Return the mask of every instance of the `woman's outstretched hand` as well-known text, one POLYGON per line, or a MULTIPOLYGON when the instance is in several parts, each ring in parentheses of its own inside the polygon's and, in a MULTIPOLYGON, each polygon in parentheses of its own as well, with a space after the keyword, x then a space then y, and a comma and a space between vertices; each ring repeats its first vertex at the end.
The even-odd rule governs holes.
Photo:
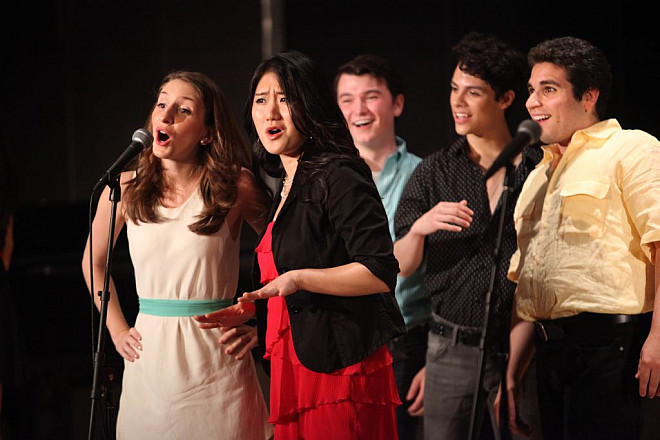
POLYGON ((287 296, 299 290, 299 284, 298 275, 299 271, 291 271, 283 274, 271 281, 263 287, 255 291, 243 293, 243 296, 238 298, 239 303, 251 302, 260 299, 264 299, 277 296, 287 296))
POLYGON ((227 328, 241 325, 254 316, 255 312, 255 308, 254 303, 243 301, 232 306, 213 312, 203 315, 194 316, 194 318, 200 328, 205 329, 218 328, 227 327, 227 328))

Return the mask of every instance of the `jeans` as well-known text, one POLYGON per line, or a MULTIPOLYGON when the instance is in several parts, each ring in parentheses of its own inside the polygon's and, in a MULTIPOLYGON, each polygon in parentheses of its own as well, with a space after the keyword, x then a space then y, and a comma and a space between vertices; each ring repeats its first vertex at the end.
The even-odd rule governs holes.
POLYGON ((420 438, 423 428, 422 416, 414 417, 409 415, 407 411, 412 401, 405 401, 412 380, 419 370, 424 367, 427 347, 428 328, 419 326, 412 329, 403 335, 390 341, 389 347, 393 358, 393 367, 397 388, 402 405, 398 406, 396 412, 399 440, 414 440, 420 438))
MULTIPOLYGON (((459 440, 468 438, 472 412, 474 392, 477 378, 478 358, 480 354, 479 347, 458 343, 454 344, 451 339, 429 332, 426 370, 424 414, 424 440, 459 440)), ((481 407, 477 408, 475 419, 475 432, 486 436, 490 435, 499 438, 499 428, 496 423, 493 405, 498 389, 501 376, 501 367, 497 356, 487 350, 484 356, 483 376, 481 384, 481 407), (490 426, 486 420, 487 414, 490 426)), ((519 406, 520 418, 532 428, 532 439, 540 439, 536 391, 533 374, 527 374, 523 380, 523 400, 519 406)), ((535 371, 532 363, 530 372, 535 371)))
POLYGON ((537 379, 542 429, 545 438, 562 440, 585 439, 613 440, 640 439, 643 413, 638 388, 638 382, 635 378, 641 347, 648 333, 650 316, 643 316, 635 322, 616 324, 570 335, 563 339, 545 342, 537 340, 537 379))

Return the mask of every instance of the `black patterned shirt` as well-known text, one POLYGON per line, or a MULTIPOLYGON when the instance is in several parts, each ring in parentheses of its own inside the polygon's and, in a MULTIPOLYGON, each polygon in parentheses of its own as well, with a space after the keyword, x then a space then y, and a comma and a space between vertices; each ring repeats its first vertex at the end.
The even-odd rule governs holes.
MULTIPOLYGON (((474 213, 471 225, 460 232, 440 230, 426 237, 424 249, 426 266, 425 283, 430 294, 433 311, 442 318, 461 326, 480 327, 483 323, 485 298, 489 287, 494 258, 493 253, 501 210, 502 198, 498 202, 495 212, 491 214, 485 179, 479 166, 469 159, 467 139, 463 136, 448 148, 436 152, 424 159, 411 176, 403 192, 395 218, 395 231, 397 239, 405 236, 415 221, 439 202, 459 202, 465 199, 474 213)), ((522 162, 514 171, 514 191, 509 194, 508 205, 500 249, 501 260, 498 266, 494 290, 491 297, 491 308, 496 315, 506 319, 511 310, 511 303, 515 285, 507 279, 508 263, 517 246, 515 228, 512 220, 514 207, 524 181, 542 157, 541 149, 536 147, 524 149, 522 162)))

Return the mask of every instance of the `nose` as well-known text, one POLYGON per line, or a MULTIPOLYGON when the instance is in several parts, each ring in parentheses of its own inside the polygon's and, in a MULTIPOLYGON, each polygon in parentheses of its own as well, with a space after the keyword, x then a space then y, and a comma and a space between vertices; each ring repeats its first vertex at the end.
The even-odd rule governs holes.
POLYGON ((455 90, 450 95, 450 105, 455 106, 461 106, 465 105, 465 94, 463 91, 455 90))
POLYGON ((528 109, 532 109, 537 107, 541 105, 541 104, 536 93, 537 92, 533 92, 529 94, 529 96, 526 101, 526 108, 528 109))
POLYGON ((156 115, 158 120, 163 123, 172 123, 174 120, 174 114, 175 110, 173 106, 166 106, 168 107, 161 108, 157 108, 157 115, 156 115))
POLYGON ((270 99, 266 105, 266 120, 279 120, 281 117, 280 109, 279 108, 279 104, 276 99, 270 99))
POLYGON ((356 106, 355 110, 357 114, 363 114, 367 113, 368 109, 365 99, 356 99, 355 102, 355 106, 356 106))

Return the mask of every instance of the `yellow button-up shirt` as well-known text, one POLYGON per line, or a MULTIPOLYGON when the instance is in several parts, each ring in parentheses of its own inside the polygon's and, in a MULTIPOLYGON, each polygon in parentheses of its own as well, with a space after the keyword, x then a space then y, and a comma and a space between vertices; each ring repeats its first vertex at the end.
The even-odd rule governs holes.
POLYGON ((642 131, 622 129, 616 120, 610 119, 576 132, 562 156, 557 144, 544 147, 544 158, 525 182, 514 212, 518 249, 511 259, 509 278, 518 284, 516 303, 518 315, 524 320, 555 319, 583 312, 637 314, 653 310, 654 274, 651 257, 651 243, 660 240, 660 144, 657 139, 642 131))

